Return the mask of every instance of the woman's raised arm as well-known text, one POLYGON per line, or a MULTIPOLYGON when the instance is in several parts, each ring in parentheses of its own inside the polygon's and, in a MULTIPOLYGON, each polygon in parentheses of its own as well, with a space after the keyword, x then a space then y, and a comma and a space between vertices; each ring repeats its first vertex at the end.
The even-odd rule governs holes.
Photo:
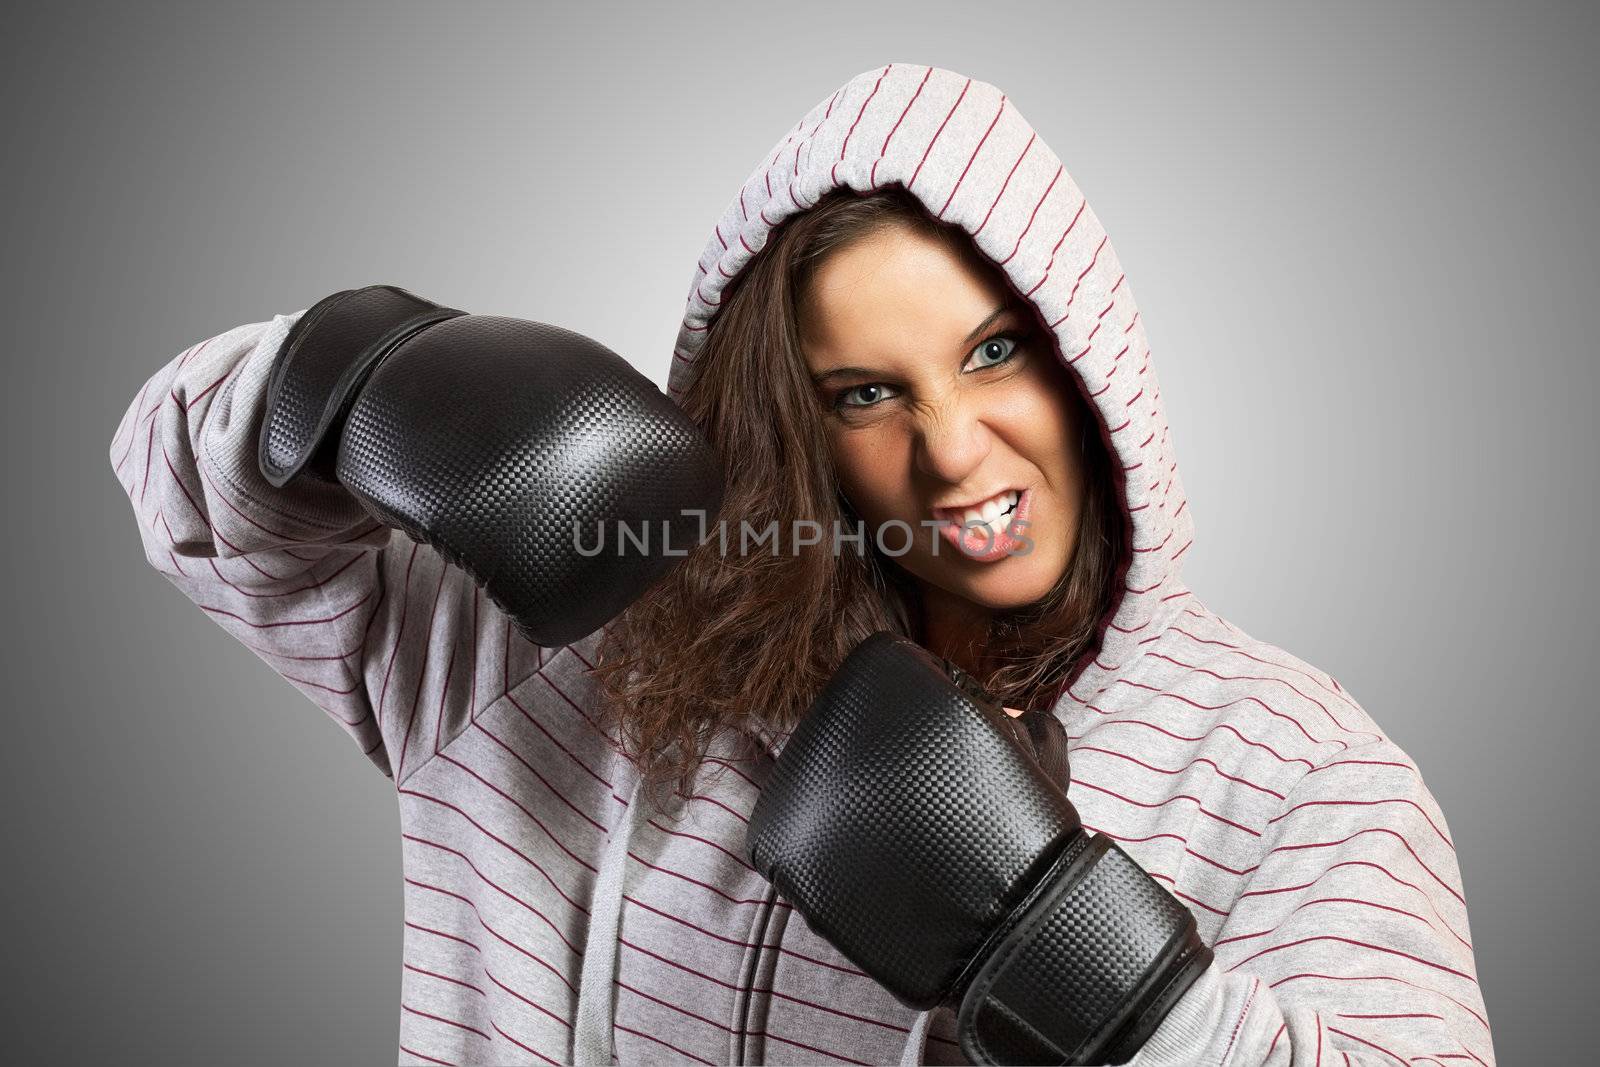
POLYGON ((185 349, 150 378, 127 409, 111 443, 110 461, 135 513, 147 560, 203 611, 327 713, 383 772, 398 782, 470 722, 472 714, 539 668, 544 652, 521 635, 463 572, 428 547, 393 534, 338 485, 300 479, 280 489, 267 484, 257 465, 259 434, 269 375, 277 350, 302 312, 236 327, 185 349))

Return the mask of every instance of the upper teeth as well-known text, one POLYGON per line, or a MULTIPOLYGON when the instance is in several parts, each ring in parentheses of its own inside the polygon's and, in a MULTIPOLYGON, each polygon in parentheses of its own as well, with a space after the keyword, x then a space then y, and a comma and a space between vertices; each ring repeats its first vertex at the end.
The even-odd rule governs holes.
POLYGON ((964 509, 956 521, 963 525, 968 522, 991 523, 999 516, 1012 510, 1018 502, 1019 494, 1016 490, 1008 490, 973 508, 964 509))

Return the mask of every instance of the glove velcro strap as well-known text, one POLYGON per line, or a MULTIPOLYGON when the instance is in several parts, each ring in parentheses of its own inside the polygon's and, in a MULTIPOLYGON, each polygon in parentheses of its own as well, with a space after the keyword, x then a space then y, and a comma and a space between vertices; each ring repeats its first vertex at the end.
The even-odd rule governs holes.
POLYGON ((975 1063, 1122 1063, 1136 1053, 1170 1009, 1211 961, 1212 951, 1200 941, 1192 913, 1103 834, 1054 877, 1054 884, 1037 898, 990 955, 962 998, 958 1024, 962 1052, 975 1063))
POLYGON ((332 294, 311 307, 291 329, 281 345, 269 377, 264 420, 259 441, 258 464, 265 480, 279 489, 302 471, 332 483, 337 440, 324 447, 330 428, 342 423, 358 390, 376 365, 401 341, 438 322, 466 313, 425 300, 394 286, 376 285, 332 294))

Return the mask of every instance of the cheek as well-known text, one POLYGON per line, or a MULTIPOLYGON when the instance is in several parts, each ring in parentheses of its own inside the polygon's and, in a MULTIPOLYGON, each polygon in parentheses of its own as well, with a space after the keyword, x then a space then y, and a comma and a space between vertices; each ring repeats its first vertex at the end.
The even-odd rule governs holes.
POLYGON ((1051 468, 1051 473, 1062 473, 1064 468, 1076 468, 1079 449, 1080 418, 1076 400, 1063 391, 1072 386, 1058 377, 1045 382, 1030 383, 1016 407, 1017 416, 1013 424, 1031 443, 1030 450, 1039 465, 1051 468))
MULTIPOLYGON (((1063 387, 1052 382, 1048 388, 1042 383, 1023 383, 1006 409, 1003 436, 1021 458, 1037 470, 1052 493, 1048 504, 1052 528, 1063 531, 1075 530, 1075 517, 1081 505, 1085 474, 1080 456, 1081 416, 1075 399, 1059 390, 1063 387)), ((1036 513, 1036 520, 1045 520, 1046 514, 1036 513)))
POLYGON ((880 523, 896 516, 906 489, 899 473, 907 469, 901 461, 905 445, 899 435, 881 430, 863 429, 852 432, 832 431, 830 438, 833 465, 841 488, 860 516, 870 523, 880 523))

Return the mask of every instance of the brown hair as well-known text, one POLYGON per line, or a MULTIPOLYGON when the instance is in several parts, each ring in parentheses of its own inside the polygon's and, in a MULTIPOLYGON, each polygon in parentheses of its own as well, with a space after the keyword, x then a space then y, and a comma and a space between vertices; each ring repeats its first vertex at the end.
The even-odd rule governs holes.
MULTIPOLYGON (((604 689, 604 711, 627 755, 640 763, 646 794, 658 806, 668 783, 685 795, 713 737, 756 718, 779 733, 791 729, 847 654, 868 635, 884 628, 921 640, 921 600, 908 574, 874 548, 870 530, 865 553, 833 549, 828 537, 813 547, 780 546, 783 552, 721 553, 711 535, 606 629, 595 672, 604 689)), ((964 229, 935 220, 913 195, 896 184, 869 194, 839 187, 774 230, 765 246, 725 288, 698 355, 695 377, 677 401, 721 456, 726 482, 720 518, 731 528, 788 530, 800 519, 855 531, 860 521, 840 492, 800 344, 799 311, 812 275, 830 252, 889 225, 907 225, 945 241, 1004 285, 1046 338, 1053 337, 1033 306, 977 249, 964 229)), ((1077 390, 1086 488, 1075 551, 1061 578, 1043 598, 1019 610, 994 613, 982 681, 1007 707, 1049 709, 1099 633, 1098 622, 1109 610, 1125 532, 1108 456, 1081 390, 1077 390)))

